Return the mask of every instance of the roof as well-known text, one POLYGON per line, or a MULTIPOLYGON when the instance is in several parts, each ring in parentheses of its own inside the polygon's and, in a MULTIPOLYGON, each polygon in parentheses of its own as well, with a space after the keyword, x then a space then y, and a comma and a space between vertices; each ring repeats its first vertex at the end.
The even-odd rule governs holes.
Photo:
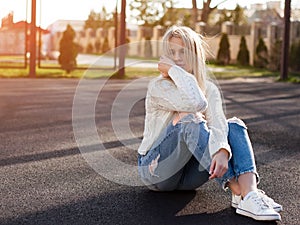
POLYGON ((71 25, 71 26, 76 32, 84 30, 85 21, 81 20, 58 20, 56 21, 50 25, 49 25, 47 29, 52 33, 61 32, 65 31, 66 28, 68 24, 71 25))
POLYGON ((268 24, 274 23, 274 22, 278 24, 283 24, 283 19, 278 12, 274 9, 267 9, 263 10, 258 10, 254 11, 252 15, 248 18, 248 22, 251 23, 257 21, 258 19, 261 20, 262 23, 267 25, 268 24))
MULTIPOLYGON (((29 29, 30 25, 31 24, 25 21, 18 21, 18 22, 10 24, 11 25, 5 26, 0 28, 0 31, 15 30, 21 30, 25 29, 26 25, 29 29)), ((37 30, 43 32, 41 33, 45 34, 49 33, 49 31, 41 28, 40 27, 36 27, 37 30)))

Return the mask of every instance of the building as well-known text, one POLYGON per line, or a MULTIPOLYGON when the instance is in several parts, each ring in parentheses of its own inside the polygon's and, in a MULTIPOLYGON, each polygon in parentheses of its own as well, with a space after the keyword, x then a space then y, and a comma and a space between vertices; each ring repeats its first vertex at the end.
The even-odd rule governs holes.
MULTIPOLYGON (((275 41, 281 39, 283 30, 283 23, 282 10, 278 1, 274 1, 264 5, 260 4, 255 4, 249 9, 245 9, 246 16, 248 25, 244 25, 246 29, 239 29, 242 27, 233 24, 232 22, 227 22, 213 27, 201 22, 196 24, 195 30, 200 33, 205 33, 209 41, 212 48, 212 52, 216 54, 218 50, 221 32, 226 32, 229 36, 232 60, 234 63, 239 48, 239 44, 241 35, 245 35, 247 43, 252 59, 254 54, 258 38, 263 37, 268 48, 270 48, 275 41)), ((38 36, 41 35, 41 53, 51 58, 56 59, 59 54, 59 45, 62 35, 69 23, 76 32, 75 42, 79 44, 81 53, 104 53, 115 47, 115 27, 106 28, 98 28, 97 30, 85 29, 85 21, 71 20, 57 20, 45 30, 38 28, 38 36), (99 46, 104 46, 104 44, 109 46, 104 50, 99 46)), ((21 21, 17 23, 13 23, 13 14, 9 14, 8 16, 2 19, 2 26, 0 29, 0 54, 24 54, 26 51, 26 43, 29 26, 28 22, 21 21)), ((150 32, 147 28, 131 24, 127 24, 127 37, 129 42, 134 44, 130 44, 128 54, 132 56, 142 56, 145 51, 143 48, 145 42, 145 38, 151 34, 150 38, 152 42, 153 57, 158 57, 161 53, 161 49, 158 43, 161 39, 165 28, 162 26, 155 26, 150 32)), ((193 9, 172 9, 171 13, 167 12, 160 22, 163 25, 167 25, 174 17, 177 21, 171 23, 182 22, 190 22, 189 21, 193 9)), ((300 40, 300 10, 293 9, 291 19, 291 43, 300 40)), ((219 21, 221 12, 218 10, 214 10, 211 16, 215 21, 219 21)), ((201 11, 199 8, 198 13, 198 22, 200 19, 201 11)))
MULTIPOLYGON (((0 54, 5 55, 23 55, 29 51, 29 46, 30 25, 29 23, 25 21, 21 21, 14 23, 13 20, 13 11, 6 16, 7 17, 2 18, 1 22, 0 35, 0 54)), ((37 40, 39 40, 39 32, 41 32, 42 36, 47 34, 48 32, 49 31, 37 27, 37 40)), ((38 47, 38 42, 37 45, 38 47)))

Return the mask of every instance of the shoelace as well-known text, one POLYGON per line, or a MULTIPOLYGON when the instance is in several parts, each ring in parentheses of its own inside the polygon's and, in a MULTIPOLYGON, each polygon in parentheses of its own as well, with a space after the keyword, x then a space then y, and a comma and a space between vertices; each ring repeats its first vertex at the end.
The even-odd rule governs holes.
POLYGON ((262 197, 258 196, 253 196, 251 197, 257 205, 260 205, 258 206, 262 209, 272 208, 270 206, 262 197))
POLYGON ((264 200, 267 201, 268 204, 271 204, 274 200, 269 198, 265 193, 263 190, 259 189, 258 188, 258 192, 261 196, 261 198, 262 196, 264 200))

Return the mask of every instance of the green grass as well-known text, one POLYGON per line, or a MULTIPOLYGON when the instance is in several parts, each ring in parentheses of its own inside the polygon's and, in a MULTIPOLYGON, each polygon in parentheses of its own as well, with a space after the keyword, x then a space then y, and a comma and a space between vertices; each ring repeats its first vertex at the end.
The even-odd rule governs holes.
POLYGON ((3 61, 8 60, 24 60, 24 55, 0 55, 0 59, 3 61))
MULTIPOLYGON (((214 64, 209 64, 209 68, 211 69, 213 76, 214 76, 218 79, 230 79, 239 77, 243 77, 247 78, 252 77, 272 77, 277 81, 282 81, 280 78, 280 72, 278 71, 271 71, 267 69, 256 68, 251 66, 244 66, 232 65, 222 66, 214 64)), ((299 83, 300 83, 300 72, 289 72, 288 77, 288 79, 284 82, 299 83)))
MULTIPOLYGON (((110 77, 117 71, 113 70, 105 69, 101 70, 99 69, 75 70, 68 74, 64 70, 53 68, 54 69, 36 68, 36 77, 41 78, 82 78, 83 76, 86 78, 97 78, 110 77)), ((125 70, 125 78, 128 79, 147 76, 155 76, 159 74, 156 68, 141 68, 127 67, 125 70)), ((29 71, 28 67, 27 69, 20 68, 0 68, 0 77, 5 78, 23 78, 28 77, 29 71)))
POLYGON ((285 82, 296 83, 300 84, 300 72, 290 72, 288 76, 288 79, 285 81, 281 80, 279 75, 277 78, 277 81, 281 81, 285 82))
MULTIPOLYGON (((273 77, 275 80, 280 81, 280 73, 271 71, 266 69, 260 69, 249 66, 245 67, 234 65, 222 66, 214 64, 209 64, 208 67, 212 71, 212 75, 218 79, 230 79, 239 77, 243 77, 247 78, 252 77, 273 77)), ((63 70, 55 68, 52 69, 40 68, 37 67, 36 72, 36 77, 41 78, 76 78, 78 79, 83 77, 92 79, 99 78, 107 77, 111 77, 116 71, 107 68, 102 70, 98 69, 80 70, 75 70, 68 74, 63 70)), ((156 76, 159 74, 156 68, 148 68, 126 67, 125 70, 125 79, 139 78, 140 77, 156 76)), ((29 69, 17 68, 0 68, 0 77, 9 78, 28 77, 29 69)), ((300 83, 300 73, 289 73, 289 78, 286 82, 300 83)), ((8 66, 8 65, 21 66, 22 64, 15 63, 13 64, 6 63, 5 65, 8 66)), ((44 66, 54 66, 49 64, 44 66)))
POLYGON ((212 71, 213 75, 219 79, 229 79, 239 77, 275 77, 279 75, 279 72, 273 72, 269 70, 265 69, 261 69, 248 66, 247 67, 237 66, 235 65, 221 66, 213 64, 210 64, 209 67, 212 71))

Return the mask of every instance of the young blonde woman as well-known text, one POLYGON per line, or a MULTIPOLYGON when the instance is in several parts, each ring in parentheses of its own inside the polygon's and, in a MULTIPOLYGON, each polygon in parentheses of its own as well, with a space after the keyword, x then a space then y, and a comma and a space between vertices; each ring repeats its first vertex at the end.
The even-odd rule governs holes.
POLYGON ((163 40, 163 54, 158 64, 160 75, 152 80, 149 84, 146 99, 146 112, 143 139, 138 151, 138 162, 139 174, 142 180, 149 188, 157 191, 190 190, 196 189, 209 180, 216 179, 224 189, 230 188, 232 192, 232 200, 231 205, 236 208, 236 213, 258 220, 280 220, 281 205, 275 202, 262 191, 257 188, 258 178, 252 146, 244 122, 237 118, 226 119, 223 111, 221 95, 217 86, 206 76, 206 45, 201 36, 188 27, 180 26, 173 26, 166 31, 163 40))

